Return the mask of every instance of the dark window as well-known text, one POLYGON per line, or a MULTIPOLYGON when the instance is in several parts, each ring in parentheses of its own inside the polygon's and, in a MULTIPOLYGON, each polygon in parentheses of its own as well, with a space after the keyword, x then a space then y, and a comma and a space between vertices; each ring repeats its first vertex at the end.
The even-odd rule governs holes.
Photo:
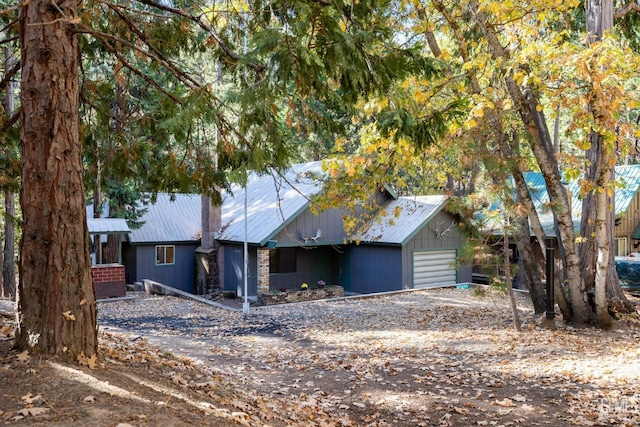
POLYGON ((294 273, 297 271, 296 267, 297 263, 296 256, 296 248, 277 248, 269 251, 269 261, 270 273, 294 273))
POLYGON ((156 246, 156 265, 160 265, 173 264, 175 263, 174 252, 175 254, 175 246, 171 245, 165 246, 156 246))

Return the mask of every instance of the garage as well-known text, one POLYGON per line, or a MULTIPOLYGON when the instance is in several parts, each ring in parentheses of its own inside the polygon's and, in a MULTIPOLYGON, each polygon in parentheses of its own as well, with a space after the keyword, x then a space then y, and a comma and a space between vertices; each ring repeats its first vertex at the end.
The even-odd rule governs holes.
POLYGON ((446 250, 444 251, 426 251, 414 252, 413 259, 413 266, 414 288, 427 288, 455 284, 457 279, 455 266, 456 250, 446 250))

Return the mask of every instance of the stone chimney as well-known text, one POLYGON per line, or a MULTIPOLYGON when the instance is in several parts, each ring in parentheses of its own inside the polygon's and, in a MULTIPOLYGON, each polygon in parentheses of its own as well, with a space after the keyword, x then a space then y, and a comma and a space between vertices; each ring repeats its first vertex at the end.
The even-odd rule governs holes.
POLYGON ((222 252, 219 246, 215 240, 215 234, 221 229, 221 206, 215 206, 211 204, 211 199, 207 196, 201 195, 201 226, 202 230, 201 245, 196 251, 196 294, 209 294, 223 288, 223 264, 222 252))
POLYGON ((207 195, 201 195, 201 220, 202 232, 201 245, 202 249, 210 249, 214 247, 215 235, 221 228, 221 206, 212 206, 211 200, 207 195))

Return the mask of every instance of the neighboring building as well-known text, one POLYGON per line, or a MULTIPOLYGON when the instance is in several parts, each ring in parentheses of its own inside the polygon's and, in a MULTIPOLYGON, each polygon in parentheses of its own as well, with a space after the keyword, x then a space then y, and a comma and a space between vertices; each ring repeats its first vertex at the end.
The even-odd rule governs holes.
POLYGON ((195 286, 195 265, 194 254, 200 243, 200 195, 177 194, 171 195, 160 192, 155 203, 151 203, 146 206, 147 210, 140 220, 144 224, 139 228, 130 231, 127 241, 123 243, 123 262, 125 266, 125 275, 127 283, 140 282, 144 279, 149 279, 189 292, 194 292, 195 286))
MULTIPOLYGON (((621 184, 616 187, 614 194, 615 206, 615 246, 615 256, 625 256, 632 252, 637 252, 640 245, 640 198, 639 194, 640 184, 640 165, 615 166, 616 180, 621 184)), ((530 172, 525 174, 525 179, 530 190, 534 204, 538 212, 542 213, 541 220, 545 229, 550 235, 554 235, 553 226, 553 220, 548 208, 544 208, 549 202, 549 198, 544 180, 541 173, 530 172)), ((578 179, 566 185, 571 197, 572 209, 574 221, 574 226, 579 232, 582 209, 582 203, 578 179)))

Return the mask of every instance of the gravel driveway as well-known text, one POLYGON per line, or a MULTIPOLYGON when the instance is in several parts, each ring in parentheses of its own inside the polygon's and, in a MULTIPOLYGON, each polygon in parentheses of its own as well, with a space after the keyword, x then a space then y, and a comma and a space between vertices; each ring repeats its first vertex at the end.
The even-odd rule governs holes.
POLYGON ((628 348, 629 338, 638 342, 640 334, 634 324, 623 331, 608 333, 596 330, 578 330, 560 325, 557 331, 543 330, 537 327, 527 295, 517 295, 525 332, 518 333, 514 330, 507 298, 494 292, 480 297, 471 290, 448 288, 400 293, 385 296, 252 308, 245 320, 241 313, 173 297, 136 294, 133 301, 99 303, 98 320, 102 331, 128 334, 131 340, 143 338, 167 351, 190 358, 218 372, 234 383, 263 396, 291 399, 332 414, 332 425, 339 425, 339 419, 356 420, 356 425, 587 425, 587 421, 602 422, 601 418, 640 420, 636 398, 640 396, 640 359, 637 346, 628 348), (604 404, 625 402, 624 411, 612 412, 604 404))

